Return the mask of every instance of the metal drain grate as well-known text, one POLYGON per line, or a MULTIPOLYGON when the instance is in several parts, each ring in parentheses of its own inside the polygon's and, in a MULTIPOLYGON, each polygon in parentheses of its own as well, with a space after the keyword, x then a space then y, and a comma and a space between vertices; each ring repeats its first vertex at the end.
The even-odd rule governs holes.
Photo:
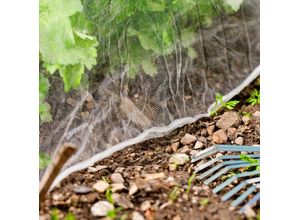
POLYGON ((248 207, 252 207, 256 205, 260 198, 260 173, 259 169, 260 155, 260 146, 249 146, 227 145, 215 145, 197 153, 197 154, 192 157, 192 163, 201 160, 205 162, 197 166, 194 170, 195 172, 201 174, 195 178, 203 180, 206 185, 212 185, 215 181, 217 185, 212 190, 215 194, 227 191, 226 193, 222 195, 222 201, 226 201, 233 197, 237 197, 232 201, 231 206, 234 208, 241 206, 239 212, 244 213, 248 207), (220 154, 224 152, 225 155, 220 154))

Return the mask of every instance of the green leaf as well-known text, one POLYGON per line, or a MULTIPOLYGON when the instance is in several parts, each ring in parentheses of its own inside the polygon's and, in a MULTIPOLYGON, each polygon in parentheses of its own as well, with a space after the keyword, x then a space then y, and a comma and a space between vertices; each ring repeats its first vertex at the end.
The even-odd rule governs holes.
POLYGON ((46 98, 47 97, 50 85, 49 80, 41 74, 39 76, 39 98, 40 102, 43 102, 46 98))
POLYGON ((145 60, 142 62, 142 66, 146 74, 152 76, 156 75, 158 73, 157 71, 157 67, 155 63, 153 62, 150 61, 152 60, 145 60))
POLYGON ((50 112, 51 108, 49 104, 47 103, 43 103, 45 102, 39 104, 39 112, 40 120, 43 122, 51 122, 53 120, 52 117, 52 116, 50 112))
POLYGON ((82 74, 83 76, 84 70, 83 65, 79 64, 75 64, 77 65, 60 66, 59 70, 60 72, 61 77, 63 78, 64 84, 64 88, 66 92, 70 91, 71 88, 75 89, 79 87, 81 80, 82 74))
POLYGON ((112 188, 111 187, 106 190, 106 195, 105 193, 107 201, 111 203, 112 204, 114 204, 114 201, 112 195, 112 188))
POLYGON ((231 7, 229 8, 235 12, 237 12, 240 8, 240 7, 243 2, 243 0, 224 0, 225 7, 226 6, 231 7))
POLYGON ((65 220, 76 220, 75 216, 71 213, 68 213, 64 219, 65 220))
POLYGON ((45 153, 41 152, 40 154, 39 152, 39 169, 45 169, 51 162, 51 157, 45 153))
POLYGON ((252 158, 248 155, 241 154, 240 157, 240 159, 251 164, 255 164, 258 163, 258 160, 252 158))

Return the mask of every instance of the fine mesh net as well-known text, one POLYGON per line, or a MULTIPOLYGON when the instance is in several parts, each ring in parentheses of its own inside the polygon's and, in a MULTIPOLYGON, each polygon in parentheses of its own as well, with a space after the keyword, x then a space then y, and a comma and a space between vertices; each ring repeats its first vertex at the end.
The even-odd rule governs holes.
POLYGON ((87 72, 89 86, 66 94, 63 90, 63 84, 53 76, 51 85, 49 100, 52 108, 53 122, 45 124, 40 127, 40 150, 53 154, 65 142, 74 143, 78 148, 77 154, 70 159, 59 179, 76 170, 81 169, 123 147, 151 138, 162 136, 176 128, 190 122, 208 111, 208 107, 212 104, 216 93, 227 94, 240 85, 259 65, 259 0, 245 0, 237 11, 227 11, 219 6, 216 1, 199 0, 191 1, 167 1, 173 7, 167 7, 164 1, 116 1, 83 1, 87 18, 96 23, 95 28, 99 43, 98 54, 98 63, 92 70, 87 72))

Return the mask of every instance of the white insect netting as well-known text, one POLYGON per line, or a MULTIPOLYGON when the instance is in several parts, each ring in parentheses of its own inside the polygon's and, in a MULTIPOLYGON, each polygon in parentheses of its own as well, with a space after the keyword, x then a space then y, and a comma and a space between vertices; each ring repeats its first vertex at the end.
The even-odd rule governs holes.
MULTIPOLYGON (((191 4, 187 12, 153 11, 137 13, 127 19, 115 29, 114 23, 117 18, 110 13, 113 7, 121 7, 111 3, 107 5, 103 4, 104 10, 95 11, 90 17, 106 23, 106 27, 98 27, 100 47, 99 61, 96 67, 87 73, 90 82, 89 88, 65 94, 61 85, 54 77, 50 91, 49 100, 52 108, 53 122, 45 124, 40 127, 40 149, 52 154, 65 142, 70 142, 78 146, 78 151, 70 160, 56 180, 53 186, 72 172, 83 169, 125 147, 152 138, 164 136, 176 128, 195 121, 209 113, 209 107, 213 104, 217 91, 225 96, 225 101, 234 96, 258 76, 260 47, 259 40, 259 0, 246 0, 235 13, 223 13, 219 11, 213 19, 201 23, 201 9, 204 5, 191 4), (152 42, 157 41, 157 46, 152 42)), ((93 6, 91 1, 87 1, 85 7, 93 6)))

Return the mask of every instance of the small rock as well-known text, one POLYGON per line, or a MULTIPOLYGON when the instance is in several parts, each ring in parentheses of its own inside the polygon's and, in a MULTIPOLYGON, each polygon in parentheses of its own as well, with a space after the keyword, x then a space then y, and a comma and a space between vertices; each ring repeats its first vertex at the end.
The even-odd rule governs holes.
POLYGON ((61 194, 55 193, 57 194, 53 194, 52 197, 52 199, 57 201, 62 200, 64 200, 64 196, 61 194))
POLYGON ((89 187, 85 186, 76 186, 73 188, 73 192, 77 193, 78 194, 86 194, 92 191, 93 190, 89 187))
POLYGON ((181 217, 178 215, 177 215, 173 217, 172 220, 181 220, 181 217))
POLYGON ((240 125, 241 121, 241 120, 237 112, 225 112, 217 122, 216 124, 218 128, 225 129, 226 129, 230 127, 236 127, 240 125))
POLYGON ((199 138, 199 141, 204 144, 208 143, 207 142, 206 138, 202 136, 199 138))
POLYGON ((188 153, 190 150, 189 146, 187 145, 186 145, 177 152, 182 153, 188 153))
POLYGON ((245 209, 245 210, 244 214, 250 219, 254 218, 255 216, 256 218, 256 213, 254 211, 250 206, 246 206, 245 209))
POLYGON ((115 183, 124 183, 124 180, 121 174, 119 173, 113 173, 110 178, 111 178, 112 182, 115 183))
POLYGON ((208 134, 207 130, 205 129, 203 129, 200 134, 201 136, 206 137, 208 134))
POLYGON ((117 173, 122 173, 125 169, 125 167, 117 167, 114 172, 117 173))
POLYGON ((104 165, 98 165, 95 167, 88 167, 88 170, 87 171, 91 173, 99 171, 103 169, 106 169, 108 167, 104 165))
POLYGON ((121 190, 126 189, 125 185, 122 183, 114 183, 110 185, 112 186, 112 192, 123 191, 121 190))
POLYGON ((93 97, 89 92, 86 100, 86 105, 89 110, 93 110, 91 109, 95 108, 95 101, 93 97))
POLYGON ((141 211, 145 211, 151 208, 151 203, 148 201, 144 201, 143 203, 142 201, 141 208, 140 206, 141 211))
POLYGON ((132 184, 130 187, 129 192, 129 196, 131 196, 137 192, 138 190, 138 188, 136 184, 132 184))
POLYGON ((124 196, 119 194, 113 193, 112 197, 114 202, 118 205, 124 208, 124 209, 133 208, 134 206, 135 205, 124 196))
POLYGON ((98 201, 98 202, 94 204, 91 208, 92 215, 95 216, 106 216, 108 211, 113 210, 114 208, 113 204, 110 203, 106 201, 98 201))
POLYGON ((211 135, 212 135, 215 129, 215 125, 212 125, 208 127, 207 130, 208 134, 211 135))
POLYGON ((194 149, 199 149, 203 148, 204 144, 202 142, 198 141, 197 141, 194 146, 194 149))
POLYGON ((165 173, 163 172, 159 173, 147 174, 145 174, 145 179, 146 181, 150 181, 156 179, 160 179, 165 177, 165 173))
POLYGON ((185 154, 179 153, 177 154, 172 155, 169 161, 169 163, 179 165, 183 165, 189 161, 189 156, 185 154))
POLYGON ((132 215, 132 220, 144 220, 144 218, 139 212, 135 211, 134 211, 132 215))
POLYGON ((227 129, 227 135, 229 140, 233 140, 237 138, 237 130, 238 129, 234 128, 231 127, 227 129))
POLYGON ((171 144, 171 149, 174 151, 172 152, 177 152, 178 149, 180 144, 179 142, 175 142, 171 144))
POLYGON ((224 155, 222 153, 218 153, 217 152, 216 157, 220 157, 224 155))
POLYGON ((242 120, 245 125, 249 124, 250 120, 251 120, 250 117, 246 116, 244 116, 243 115, 242 120))
POLYGON ((171 146, 167 146, 165 151, 167 151, 165 152, 169 154, 172 153, 172 149, 171 146))
POLYGON ((195 136, 188 133, 186 133, 183 138, 182 138, 180 142, 184 145, 187 145, 192 143, 196 141, 197 139, 195 136))
POLYGON ((163 209, 172 204, 172 203, 173 202, 169 201, 164 203, 158 208, 162 210, 163 209))
POLYGON ((259 118, 260 118, 260 111, 257 111, 253 113, 252 116, 259 118))
POLYGON ((228 138, 224 129, 221 129, 219 130, 214 133, 213 132, 212 138, 213 142, 217 143, 218 144, 223 144, 227 142, 228 138))
POLYGON ((97 191, 101 193, 105 192, 109 187, 109 184, 107 182, 103 181, 100 181, 96 182, 93 186, 93 188, 97 191))
POLYGON ((83 112, 80 112, 80 114, 83 119, 87 119, 88 118, 90 113, 87 111, 83 112))
POLYGON ((243 137, 239 137, 235 139, 235 143, 238 145, 243 145, 244 141, 243 137))

